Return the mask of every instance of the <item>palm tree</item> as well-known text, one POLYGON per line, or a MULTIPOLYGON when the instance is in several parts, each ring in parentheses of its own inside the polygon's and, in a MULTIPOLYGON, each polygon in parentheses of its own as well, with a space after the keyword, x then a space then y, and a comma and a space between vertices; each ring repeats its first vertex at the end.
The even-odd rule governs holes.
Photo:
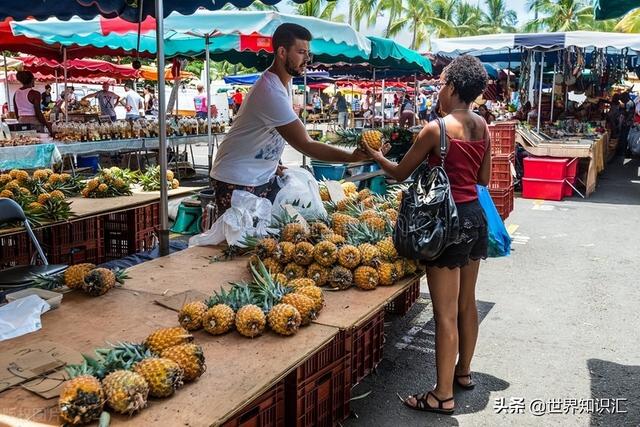
POLYGON ((477 35, 480 34, 481 26, 477 25, 482 19, 483 13, 480 7, 466 2, 458 2, 456 6, 453 22, 456 37, 477 35))
POLYGON ((296 7, 295 8, 297 15, 313 17, 329 21, 338 22, 345 22, 346 17, 342 14, 338 15, 334 15, 337 4, 337 1, 317 0, 309 0, 303 4, 289 3, 296 7))
POLYGON ((223 10, 236 10, 259 11, 278 11, 277 7, 273 5, 267 5, 263 3, 259 0, 255 0, 252 4, 248 6, 243 8, 239 8, 235 6, 230 3, 226 4, 223 8, 223 10))
MULTIPOLYGON (((378 0, 360 0, 356 2, 355 7, 353 11, 353 20, 355 22, 351 25, 354 25, 355 29, 359 31, 361 27, 362 21, 365 21, 366 28, 368 28, 375 25, 375 22, 379 15, 378 6, 378 0)), ((351 2, 352 0, 348 0, 351 2)))
POLYGON ((599 27, 593 16, 593 7, 583 0, 537 0, 530 3, 533 10, 537 11, 540 15, 538 18, 530 21, 524 26, 527 31, 536 31, 541 28, 547 31, 570 31, 594 29, 599 27))
POLYGON ((516 32, 517 16, 515 11, 506 8, 505 0, 485 0, 486 7, 486 11, 483 15, 481 23, 481 33, 489 34, 507 32, 516 32))
MULTIPOLYGON (((614 30, 618 32, 631 33, 640 33, 640 9, 635 9, 625 15, 615 26, 614 30)), ((606 22, 605 20, 601 22, 606 22)))
POLYGON ((388 19, 387 24, 384 35, 386 37, 392 37, 392 31, 391 29, 395 21, 397 21, 400 16, 404 6, 403 4, 403 0, 380 0, 377 5, 376 11, 376 15, 381 15, 388 14, 388 19))
POLYGON ((406 0, 399 12, 397 17, 391 24, 387 36, 392 37, 398 34, 405 29, 411 30, 412 35, 411 49, 418 50, 429 40, 430 31, 437 35, 444 35, 452 33, 452 23, 446 17, 437 16, 432 7, 437 4, 441 5, 445 3, 449 3, 449 0, 438 0, 431 3, 423 0, 406 0))

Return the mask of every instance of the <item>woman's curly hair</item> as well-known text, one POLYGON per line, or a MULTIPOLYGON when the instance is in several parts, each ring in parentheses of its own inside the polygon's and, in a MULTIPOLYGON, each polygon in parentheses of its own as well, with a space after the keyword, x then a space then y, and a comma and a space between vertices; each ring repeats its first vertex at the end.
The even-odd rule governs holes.
POLYGON ((468 55, 463 55, 454 59, 442 72, 445 84, 451 84, 459 98, 466 103, 470 103, 485 91, 487 84, 488 77, 484 67, 478 58, 468 55))

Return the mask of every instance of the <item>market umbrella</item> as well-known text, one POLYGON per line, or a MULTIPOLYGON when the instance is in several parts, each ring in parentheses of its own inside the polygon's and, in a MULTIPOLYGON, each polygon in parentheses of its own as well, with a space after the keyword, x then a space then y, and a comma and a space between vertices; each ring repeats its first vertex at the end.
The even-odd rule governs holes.
POLYGON ((640 0, 593 0, 593 6, 595 18, 598 20, 602 20, 614 18, 617 18, 625 14, 632 9, 640 7, 640 0))
POLYGON ((432 70, 431 61, 417 52, 401 45, 390 39, 372 36, 368 36, 371 42, 371 54, 368 63, 374 67, 379 68, 388 68, 424 74, 431 74, 432 70))
MULTIPOLYGON (((67 61, 66 66, 69 77, 109 77, 113 79, 134 79, 139 77, 141 73, 129 66, 116 64, 107 61, 92 59, 72 59, 67 61)), ((51 75, 57 72, 63 72, 65 65, 55 60, 30 56, 23 56, 18 58, 23 64, 23 68, 34 73, 39 73, 45 75, 51 75)))
MULTIPOLYGON (((140 69, 140 77, 146 80, 157 81, 158 79, 158 71, 156 67, 142 65, 140 69)), ((193 73, 184 70, 180 70, 179 79, 192 79, 196 77, 193 73)), ((175 78, 172 73, 171 66, 165 68, 165 79, 173 79, 175 78)))

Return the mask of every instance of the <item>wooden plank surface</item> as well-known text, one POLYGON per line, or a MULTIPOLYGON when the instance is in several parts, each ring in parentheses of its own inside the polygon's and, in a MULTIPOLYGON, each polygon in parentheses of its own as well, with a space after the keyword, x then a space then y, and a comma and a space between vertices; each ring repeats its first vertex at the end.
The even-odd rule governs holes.
MULTIPOLYGON (((269 389, 338 333, 338 329, 321 325, 306 327, 293 337, 282 337, 270 332, 258 338, 248 339, 236 333, 215 337, 201 331, 196 333, 196 342, 203 346, 208 369, 198 381, 188 384, 169 399, 151 399, 148 408, 135 417, 112 416, 112 425, 178 425, 201 426, 222 423, 258 396, 269 389)), ((156 328, 177 325, 176 313, 152 303, 156 295, 117 289, 102 297, 92 298, 76 292, 65 295, 61 308, 43 315, 43 327, 40 331, 0 343, 0 352, 10 348, 27 346, 40 340, 50 340, 86 353, 109 342, 117 342, 122 340, 141 341, 156 328)), ((19 387, 1 394, 2 402, 2 414, 49 424, 58 424, 57 399, 46 400, 19 387)))

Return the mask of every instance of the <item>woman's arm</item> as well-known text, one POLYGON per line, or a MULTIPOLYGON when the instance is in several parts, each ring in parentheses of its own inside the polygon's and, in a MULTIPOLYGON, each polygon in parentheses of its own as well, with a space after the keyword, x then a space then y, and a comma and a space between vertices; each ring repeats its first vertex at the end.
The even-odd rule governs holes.
POLYGON ((16 119, 19 119, 19 113, 18 106, 17 106, 15 94, 14 95, 13 100, 14 106, 14 110, 16 117, 16 119))
POLYGON ((49 134, 53 136, 53 131, 51 125, 45 118, 41 110, 41 96, 39 92, 31 90, 28 95, 29 100, 34 106, 35 114, 39 122, 47 128, 49 134))
POLYGON ((477 184, 484 186, 488 186, 490 180, 491 172, 491 142, 488 127, 485 130, 486 148, 481 166, 478 173, 477 184))
POLYGON ((435 120, 424 127, 413 144, 400 163, 396 163, 386 159, 381 151, 372 150, 368 146, 367 149, 374 159, 381 167, 384 172, 399 182, 405 181, 427 157, 427 155, 433 152, 437 140, 439 144, 440 130, 435 120))

